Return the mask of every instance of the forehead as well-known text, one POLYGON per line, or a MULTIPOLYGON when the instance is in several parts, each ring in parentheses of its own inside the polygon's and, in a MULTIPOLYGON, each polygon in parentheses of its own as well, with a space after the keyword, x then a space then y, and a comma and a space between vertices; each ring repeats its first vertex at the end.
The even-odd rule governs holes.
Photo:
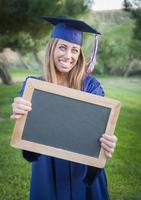
POLYGON ((74 43, 69 42, 62 39, 59 39, 58 43, 56 44, 60 45, 60 44, 70 47, 72 47, 80 49, 80 45, 78 45, 74 43))

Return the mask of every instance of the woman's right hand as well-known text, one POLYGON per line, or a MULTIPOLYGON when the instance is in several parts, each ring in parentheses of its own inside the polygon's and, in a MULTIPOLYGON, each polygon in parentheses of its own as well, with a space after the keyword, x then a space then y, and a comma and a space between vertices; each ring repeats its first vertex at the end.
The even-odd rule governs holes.
POLYGON ((25 100, 21 97, 16 97, 15 99, 14 97, 14 102, 12 104, 13 112, 11 116, 10 117, 10 118, 16 120, 14 119, 18 119, 20 118, 24 115, 28 113, 27 112, 32 110, 31 106, 31 102, 25 100))

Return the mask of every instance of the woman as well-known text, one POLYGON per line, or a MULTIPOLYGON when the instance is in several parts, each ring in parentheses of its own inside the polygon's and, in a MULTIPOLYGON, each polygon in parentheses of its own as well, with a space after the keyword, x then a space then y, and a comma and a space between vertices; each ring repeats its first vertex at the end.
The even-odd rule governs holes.
MULTIPOLYGON (((31 183, 30 200, 108 200, 109 198, 106 179, 104 169, 100 169, 52 157, 30 152, 23 151, 23 155, 25 159, 32 163, 32 172, 31 183)), ((81 21, 69 19, 65 19, 56 17, 44 17, 47 21, 55 25, 55 28, 52 33, 52 37, 47 46, 45 58, 45 63, 42 78, 37 78, 56 84, 103 96, 104 94, 99 82, 94 78, 86 74, 86 65, 84 56, 81 48, 82 44, 82 31, 93 32, 91 33, 99 34, 97 31, 88 25, 81 21)), ((15 97, 13 105, 13 113, 11 116, 12 119, 18 119, 28 112, 31 111, 32 107, 31 103, 23 99, 22 96, 26 83, 25 79, 20 95, 22 97, 15 97)), ((116 144, 117 136, 111 136, 104 133, 100 139, 101 145, 104 150, 106 157, 108 158, 112 157, 116 144)), ((33 79, 37 77, 29 77, 33 79)))

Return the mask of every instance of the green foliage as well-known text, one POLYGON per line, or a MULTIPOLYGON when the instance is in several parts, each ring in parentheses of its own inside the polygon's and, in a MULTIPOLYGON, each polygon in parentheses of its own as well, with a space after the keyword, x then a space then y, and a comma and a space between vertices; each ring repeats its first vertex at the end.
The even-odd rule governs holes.
POLYGON ((132 17, 135 21, 135 26, 133 30, 134 30, 134 38, 140 40, 141 42, 141 1, 139 0, 124 0, 124 9, 131 14, 132 17))
MULTIPOLYGON (((106 171, 108 180, 108 186, 110 194, 111 200, 121 200, 125 199, 140 200, 141 198, 140 186, 141 174, 140 166, 141 164, 141 159, 140 155, 141 153, 140 138, 141 122, 140 124, 141 108, 141 79, 137 79, 129 78, 131 79, 113 78, 108 77, 106 78, 101 78, 99 79, 105 89, 107 98, 108 97, 120 100, 122 104, 122 107, 116 130, 116 134, 118 139, 117 147, 112 159, 108 160, 106 167, 106 171)), ((8 86, 0 85, 0 129, 0 173, 0 200, 24 200, 29 198, 30 177, 31 173, 31 168, 30 164, 23 159, 19 150, 10 147, 10 140, 12 132, 14 126, 14 122, 9 120, 9 118, 11 111, 11 104, 15 96, 17 96, 20 90, 21 84, 16 84, 18 85, 8 86)))
POLYGON ((0 48, 9 47, 21 49, 26 51, 34 46, 34 48, 40 49, 39 48, 40 39, 43 38, 49 33, 50 29, 51 26, 47 23, 43 21, 42 16, 47 15, 54 15, 59 16, 59 15, 63 16, 64 15, 72 17, 77 15, 86 11, 88 7, 88 2, 90 5, 90 0, 88 1, 80 0, 76 1, 72 0, 71 1, 67 0, 41 0, 43 1, 37 0, 29 0, 31 1, 25 0, 10 0, 12 1, 4 0, 0 0, 0 22, 1 26, 0 31, 0 48))
POLYGON ((135 41, 134 40, 132 46, 134 45, 134 51, 137 57, 139 57, 140 60, 141 56, 140 58, 140 52, 139 52, 137 48, 136 50, 136 43, 137 45, 141 50, 141 1, 139 0, 124 0, 124 9, 131 14, 131 16, 135 22, 135 25, 133 29, 133 38, 135 41), (133 44, 135 43, 135 45, 133 44))
MULTIPOLYGON (((79 1, 71 0, 55 0, 51 1, 47 0, 39 1, 40 0, 30 1, 26 1, 16 0, 8 1, 0 0, 0 50, 1 50, 5 47, 10 47, 14 50, 19 49, 21 54, 29 54, 29 52, 38 52, 44 48, 50 36, 49 32, 52 26, 42 20, 42 15, 63 15, 71 17, 77 17, 87 22, 98 30, 102 33, 102 35, 99 40, 99 45, 97 58, 98 64, 96 65, 94 73, 102 74, 107 73, 107 74, 122 75, 128 74, 130 67, 136 73, 141 71, 141 67, 140 60, 141 56, 140 52, 141 46, 141 41, 140 37, 141 32, 140 27, 141 23, 141 14, 139 4, 140 1, 136 0, 131 1, 127 0, 126 2, 130 4, 128 6, 132 11, 132 15, 124 11, 117 11, 101 12, 91 13, 85 12, 89 6, 93 3, 93 0, 77 0, 79 1), (131 9, 133 5, 130 3, 138 3, 136 9, 131 9), (137 63, 138 61, 138 65, 132 63, 137 63)), ((93 34, 84 34, 84 43, 83 47, 86 57, 89 58, 91 54, 93 41, 93 34)), ((31 59, 31 66, 34 65, 31 59)))
MULTIPOLYGON (((103 34, 99 37, 99 44, 97 56, 97 63, 95 67, 94 73, 97 74, 103 74, 122 75, 127 76, 132 74, 136 74, 141 72, 141 65, 140 60, 139 60, 141 56, 140 52, 141 46, 141 42, 137 39, 133 38, 134 32, 133 34, 133 30, 135 26, 135 21, 131 18, 130 14, 124 11, 107 11, 103 12, 98 12, 90 14, 91 18, 90 20, 88 15, 86 15, 86 16, 88 23, 89 23, 99 31, 103 34)), ((84 39, 84 49, 86 53, 85 53, 87 57, 90 56, 92 48, 93 40, 93 36, 89 37, 88 34, 87 35, 84 39)))
POLYGON ((108 73, 106 72, 113 74, 118 74, 122 75, 126 70, 128 68, 130 57, 130 53, 129 48, 131 40, 132 34, 133 23, 130 19, 125 21, 120 24, 116 25, 115 24, 110 26, 107 30, 104 31, 103 36, 101 40, 100 50, 99 55, 99 63, 103 69, 102 71, 108 73))
POLYGON ((8 33, 6 36, 6 34, 4 35, 0 34, 0 41, 1 49, 8 47, 9 47, 14 50, 16 49, 20 49, 24 52, 28 52, 26 51, 30 49, 28 48, 32 48, 34 46, 34 42, 29 33, 20 32, 16 35, 11 36, 13 37, 9 37, 8 33))
POLYGON ((77 15, 86 11, 88 7, 94 1, 88 0, 71 1, 67 0, 42 0, 44 1, 36 0, 29 1, 15 0, 7 1, 0 0, 0 14, 0 22, 1 26, 0 31, 0 50, 2 51, 3 48, 8 47, 12 48, 13 50, 18 49, 22 54, 26 54, 30 51, 38 52, 47 41, 48 39, 47 35, 49 34, 51 27, 48 23, 42 20, 42 16, 47 15, 59 15, 63 16, 63 15, 72 17, 77 15))

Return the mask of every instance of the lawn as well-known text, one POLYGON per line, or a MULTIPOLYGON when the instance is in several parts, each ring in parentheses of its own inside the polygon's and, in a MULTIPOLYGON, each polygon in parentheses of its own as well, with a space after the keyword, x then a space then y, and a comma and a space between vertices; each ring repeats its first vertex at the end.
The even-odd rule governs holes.
MULTIPOLYGON (((106 171, 108 180, 108 184, 111 200, 140 200, 141 198, 141 147, 140 143, 141 139, 140 133, 141 129, 141 78, 130 78, 126 79, 120 78, 106 77, 108 78, 99 78, 105 90, 107 98, 109 97, 120 100, 122 104, 122 107, 115 133, 117 135, 118 139, 117 147, 112 159, 108 160, 106 167, 106 171)), ((11 104, 15 96, 17 96, 21 86, 21 83, 17 83, 11 86, 7 86, 0 84, 0 153, 0 200, 27 200, 29 195, 29 188, 30 182, 31 168, 30 164, 23 159, 19 150, 10 147, 10 140, 12 132, 14 126, 14 122, 9 119, 11 111, 11 104)))

